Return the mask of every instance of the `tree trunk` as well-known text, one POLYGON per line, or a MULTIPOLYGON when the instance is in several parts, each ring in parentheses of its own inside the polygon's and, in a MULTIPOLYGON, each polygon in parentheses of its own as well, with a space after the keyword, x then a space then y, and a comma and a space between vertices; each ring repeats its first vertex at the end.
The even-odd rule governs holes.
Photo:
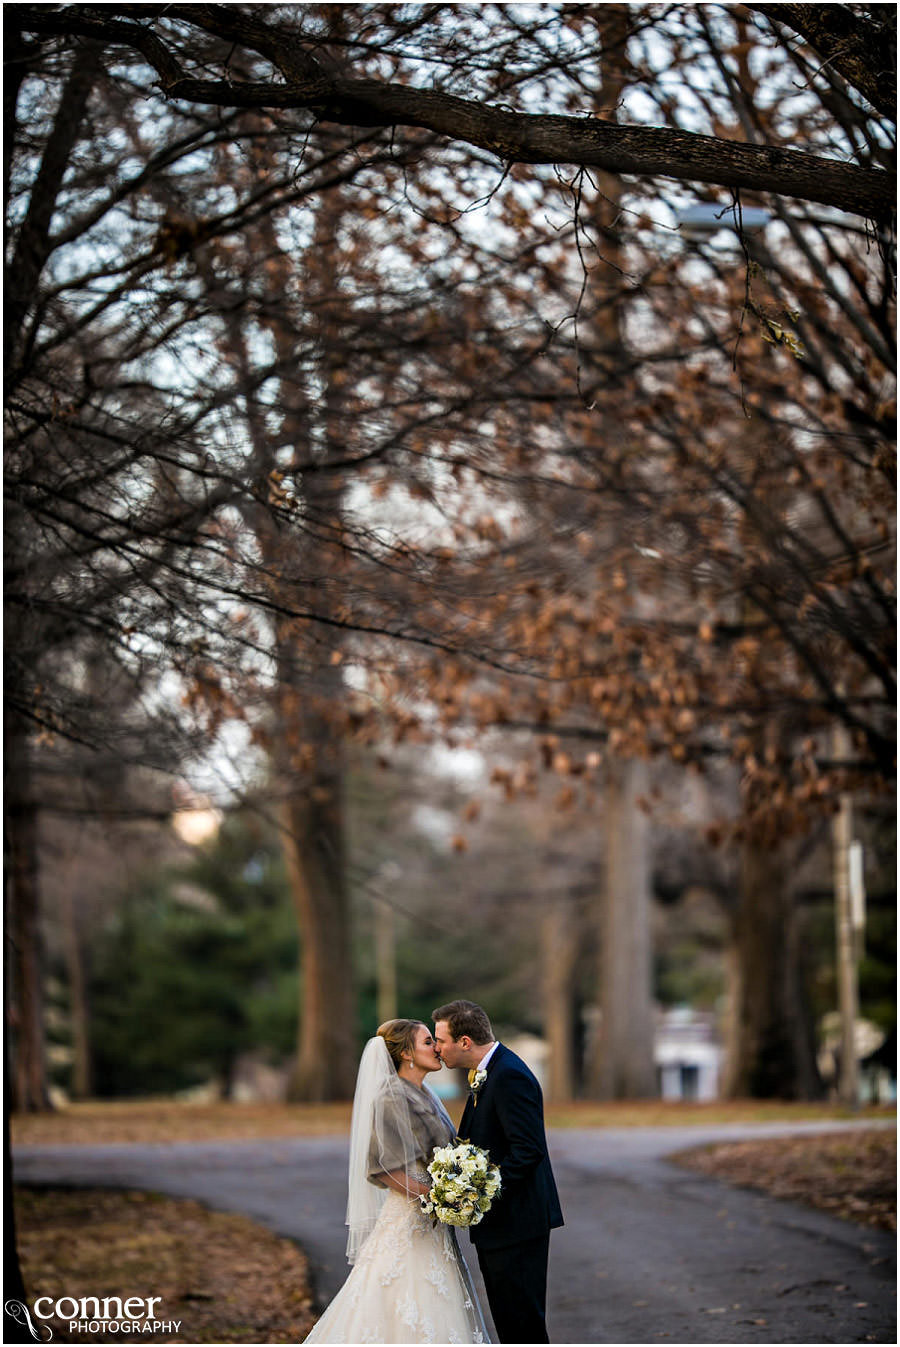
POLYGON ((653 1048, 653 1016, 650 906, 651 902, 651 874, 648 819, 636 800, 647 792, 647 764, 633 760, 611 766, 605 795, 606 881, 603 899, 601 938, 601 1021, 589 1073, 589 1086, 592 1097, 611 1099, 655 1097, 657 1092, 653 1048))
MULTIPOLYGON (((647 818, 634 801, 646 792, 647 764, 634 760, 609 765, 605 802, 606 876, 601 919, 601 1021, 588 1076, 590 1093, 601 1098, 651 1097, 656 1095, 653 1038, 652 968, 650 934, 651 885, 647 818)), ((599 33, 601 84, 597 114, 614 121, 629 83, 627 44, 631 24, 630 5, 610 4, 595 8, 592 16, 599 33)), ((599 190, 593 218, 600 237, 604 265, 617 275, 626 265, 621 240, 622 183, 618 178, 602 173, 595 176, 599 190)), ((604 295, 597 281, 598 304, 592 323, 598 359, 614 369, 625 354, 622 306, 615 286, 604 295)), ((605 432, 617 433, 610 423, 605 432)))
POLYGON ((730 1097, 809 1099, 821 1097, 822 1087, 816 1063, 814 1036, 805 996, 802 923, 790 890, 790 854, 786 845, 745 842, 742 847, 738 905, 733 917, 733 954, 729 961, 734 976, 732 1019, 724 1092, 730 1097))
MULTIPOLYGON (((294 637, 294 673, 282 684, 299 707, 300 747, 312 756, 303 794, 294 792, 290 802, 290 868, 301 928, 302 984, 298 1055, 289 1090, 292 1098, 315 1101, 353 1097, 357 1062, 355 978, 345 851, 343 713, 347 702, 342 666, 343 632, 332 620, 346 555, 333 545, 327 569, 335 587, 314 583, 307 590, 306 606, 325 620, 321 627, 294 637)), ((340 192, 319 203, 312 245, 305 258, 304 291, 306 302, 318 313, 316 335, 320 351, 321 389, 292 388, 289 380, 284 382, 284 431, 294 446, 294 467, 313 465, 323 468, 342 457, 346 343, 333 309, 334 242, 344 209, 340 192)), ((334 545, 344 536, 344 482, 339 474, 326 471, 303 474, 303 502, 308 517, 334 545)), ((289 323, 273 323, 276 349, 289 369, 297 336, 289 323)), ((311 536, 308 555, 294 559, 302 578, 322 572, 320 544, 311 536)), ((271 233, 270 256, 277 258, 287 284, 291 278, 290 260, 271 233)), ((338 33, 344 22, 339 8, 328 17, 332 32, 338 33)))
POLYGON ((75 898, 69 887, 64 885, 62 896, 61 911, 69 990, 71 1042, 73 1058, 70 1089, 73 1099, 89 1099, 92 1093, 92 1079, 89 1022, 84 952, 78 929, 75 898))
POLYGON ((374 903, 374 933, 376 976, 376 1012, 379 1023, 398 1017, 396 941, 396 917, 394 909, 385 901, 375 898, 374 903))
POLYGON ((297 683, 296 664, 299 652, 295 638, 291 643, 280 662, 282 676, 279 680, 276 762, 287 795, 283 809, 285 855, 300 928, 300 974, 301 992, 297 1058, 289 1084, 289 1098, 314 1102, 352 1097, 356 1070, 356 1016, 351 931, 350 897, 346 878, 342 740, 337 715, 343 699, 343 681, 338 665, 305 670, 303 685, 297 683))
POLYGON ((31 791, 28 738, 17 724, 6 723, 5 798, 6 830, 6 926, 8 941, 8 1014, 12 1060, 11 1092, 13 1108, 23 1111, 39 1111, 49 1108, 45 1048, 43 972, 43 950, 40 928, 40 901, 37 842, 37 807, 31 791))
POLYGON ((26 1304, 26 1291, 18 1251, 14 1204, 12 1200, 12 1168, 9 1120, 10 1104, 10 1082, 4 1062, 4 1152, 3 1156, 4 1190, 8 1198, 4 1205, 3 1244, 3 1292, 4 1310, 2 1344, 20 1343, 33 1341, 24 1319, 14 1317, 15 1303, 26 1304))
POLYGON ((542 926, 542 961, 544 1016, 544 1032, 549 1048, 549 1058, 546 1097, 551 1103, 573 1099, 575 1092, 575 1006, 573 992, 573 979, 579 948, 579 930, 571 901, 564 896, 553 903, 544 916, 542 926))
POLYGON ((297 1057, 288 1088, 289 1099, 315 1102, 352 1097, 356 1070, 355 1003, 353 987, 349 900, 345 869, 342 776, 339 747, 323 740, 319 744, 314 778, 306 791, 295 791, 285 806, 285 852, 301 933, 301 1001, 297 1057))
MULTIPOLYGON (((287 618, 275 621, 276 683, 272 692, 272 770, 283 798, 281 814, 284 854, 300 929, 298 1051, 287 1088, 291 1100, 316 1102, 353 1097, 356 1069, 356 1018, 349 896, 344 861, 343 763, 340 716, 344 701, 339 628, 331 622, 329 591, 312 579, 323 571, 317 540, 308 541, 308 554, 293 535, 286 542, 268 508, 255 506, 244 514, 259 543, 276 600, 323 618, 323 625, 287 618)), ((291 380, 298 333, 283 302, 302 278, 305 300, 314 311, 317 296, 330 297, 332 243, 341 206, 322 202, 318 208, 315 241, 299 262, 281 247, 271 217, 261 219, 251 240, 258 256, 266 258, 272 296, 267 329, 287 375, 281 383, 279 444, 292 446, 291 474, 308 515, 326 535, 338 539, 344 526, 341 480, 302 471, 310 462, 321 468, 340 453, 339 419, 338 336, 326 315, 320 324, 322 391, 291 380)), ((243 390, 252 453, 248 469, 264 501, 280 459, 256 395, 254 371, 241 315, 231 307, 221 313, 225 330, 224 344, 243 390)), ((201 257, 198 262, 212 291, 222 288, 215 269, 201 257)))

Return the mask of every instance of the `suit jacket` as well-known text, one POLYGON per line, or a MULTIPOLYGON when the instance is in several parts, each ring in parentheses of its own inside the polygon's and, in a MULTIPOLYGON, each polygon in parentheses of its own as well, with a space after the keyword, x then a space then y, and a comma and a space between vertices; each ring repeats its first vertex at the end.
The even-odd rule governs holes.
POLYGON ((480 1249, 501 1248, 541 1236, 564 1223, 548 1154, 544 1126, 542 1093, 537 1080, 521 1058, 500 1043, 487 1066, 487 1077, 474 1102, 471 1093, 460 1123, 459 1136, 488 1151, 491 1161, 500 1168, 502 1190, 481 1223, 470 1228, 471 1239, 480 1249))

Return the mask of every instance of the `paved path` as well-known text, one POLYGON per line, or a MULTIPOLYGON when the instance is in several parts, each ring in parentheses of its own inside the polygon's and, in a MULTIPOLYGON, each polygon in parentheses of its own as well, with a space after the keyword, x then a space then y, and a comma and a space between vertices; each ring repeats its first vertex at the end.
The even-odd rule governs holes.
MULTIPOLYGON (((894 1238, 793 1205, 742 1191, 673 1167, 664 1156, 707 1141, 836 1130, 832 1123, 554 1131, 549 1140, 567 1224, 552 1236, 548 1319, 556 1343, 816 1343, 895 1342, 894 1238)), ((25 1183, 137 1187, 200 1200, 212 1207, 243 1212, 300 1243, 310 1256, 319 1299, 325 1304, 346 1277, 343 1220, 347 1142, 343 1137, 268 1141, 79 1147, 18 1147, 14 1152, 14 1178, 25 1183)))

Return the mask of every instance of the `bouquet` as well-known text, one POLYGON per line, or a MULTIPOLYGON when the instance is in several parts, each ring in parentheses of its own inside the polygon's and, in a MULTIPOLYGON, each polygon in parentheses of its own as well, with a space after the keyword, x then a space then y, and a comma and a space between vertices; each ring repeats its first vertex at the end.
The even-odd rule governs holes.
POLYGON ((427 1168, 433 1182, 429 1194, 420 1197, 423 1212, 433 1217, 433 1221, 455 1226, 466 1227, 480 1223, 502 1185, 498 1167, 491 1163, 487 1152, 468 1142, 457 1139, 455 1144, 435 1148, 432 1159, 427 1168))

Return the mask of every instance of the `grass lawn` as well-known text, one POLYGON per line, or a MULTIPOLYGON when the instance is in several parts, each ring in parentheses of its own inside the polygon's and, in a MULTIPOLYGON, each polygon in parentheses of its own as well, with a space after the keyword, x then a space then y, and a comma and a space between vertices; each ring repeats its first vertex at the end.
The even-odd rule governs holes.
MULTIPOLYGON (((203 1103, 153 1099, 72 1103, 49 1113, 12 1115, 11 1134, 13 1145, 50 1145, 258 1139, 309 1136, 349 1132, 350 1103, 303 1105, 217 1102, 203 1103)), ((837 1105, 784 1103, 764 1101, 729 1101, 706 1104, 663 1103, 659 1101, 610 1103, 578 1101, 546 1107, 546 1120, 549 1127, 614 1127, 707 1124, 725 1122, 766 1122, 846 1119, 852 1117, 893 1117, 891 1109, 868 1109, 854 1115, 837 1105)), ((457 1122, 462 1110, 462 1100, 450 1101, 450 1113, 457 1122)))

